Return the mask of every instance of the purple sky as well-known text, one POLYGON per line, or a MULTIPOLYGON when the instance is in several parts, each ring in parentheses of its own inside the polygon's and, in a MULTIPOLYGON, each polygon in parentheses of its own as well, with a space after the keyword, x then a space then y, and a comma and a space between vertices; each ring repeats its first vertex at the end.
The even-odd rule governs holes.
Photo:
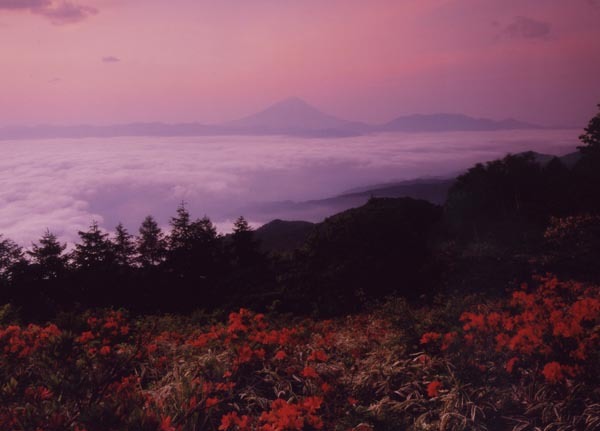
POLYGON ((62 124, 91 123, 101 124, 136 121, 185 121, 216 122, 239 118, 285 97, 297 95, 327 112, 348 119, 375 122, 410 113, 457 112, 499 119, 510 117, 543 124, 585 125, 600 100, 600 0, 285 0, 172 0, 0 0, 0 125, 50 123, 62 124))

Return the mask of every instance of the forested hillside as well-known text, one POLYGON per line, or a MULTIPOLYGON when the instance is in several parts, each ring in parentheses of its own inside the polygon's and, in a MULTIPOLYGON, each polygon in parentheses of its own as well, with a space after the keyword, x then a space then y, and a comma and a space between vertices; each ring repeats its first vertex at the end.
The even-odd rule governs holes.
POLYGON ((240 216, 231 235, 219 235, 208 217, 194 219, 182 203, 164 233, 149 215, 134 236, 120 225, 110 234, 93 222, 69 251, 50 231, 26 250, 5 237, 0 239, 0 389, 0 430, 184 430, 510 430, 600 430, 600 112, 592 119, 581 138, 580 158, 570 167, 557 158, 542 163, 530 152, 475 166, 455 181, 443 206, 408 198, 373 198, 364 206, 342 212, 314 225, 277 223, 261 232, 270 247, 261 246, 259 237, 240 216))

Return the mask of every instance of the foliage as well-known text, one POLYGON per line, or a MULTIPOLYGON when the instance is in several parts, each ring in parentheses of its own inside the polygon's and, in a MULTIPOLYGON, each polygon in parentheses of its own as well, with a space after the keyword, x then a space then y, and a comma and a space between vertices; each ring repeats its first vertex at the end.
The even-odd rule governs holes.
POLYGON ((569 212, 573 207, 570 197, 571 174, 559 159, 554 159, 544 166, 537 162, 534 152, 514 155, 508 155, 502 159, 476 165, 458 178, 450 191, 445 207, 445 216, 451 230, 457 233, 459 237, 481 239, 492 238, 503 243, 520 242, 538 234, 546 223, 549 215, 558 216, 569 212))
POLYGON ((327 219, 322 223, 316 226, 303 247, 295 254, 286 294, 296 305, 295 310, 310 309, 327 315, 359 309, 366 302, 394 293, 413 298, 435 291, 440 272, 433 254, 432 245, 435 229, 441 218, 441 208, 427 202, 404 198, 397 199, 373 198, 364 206, 348 210, 327 219))
POLYGON ((600 186, 600 110, 589 122, 585 129, 585 133, 579 137, 583 145, 578 147, 582 155, 575 167, 578 188, 577 193, 577 198, 584 211, 592 211, 596 213, 600 212, 599 192, 600 186))
POLYGON ((38 265, 39 277, 48 280, 59 278, 65 271, 67 264, 67 258, 64 254, 67 245, 60 243, 55 235, 47 230, 37 244, 33 244, 31 250, 26 253, 30 255, 33 264, 38 265))
POLYGON ((390 313, 393 309, 407 311, 408 303, 394 303, 363 314, 332 320, 295 319, 270 317, 243 309, 229 314, 226 323, 214 322, 199 326, 190 319, 175 316, 131 318, 121 311, 99 311, 75 315, 69 325, 0 326, 0 428, 16 430, 105 430, 109 429, 166 430, 348 430, 511 429, 596 429, 600 421, 598 385, 600 310, 599 287, 548 277, 540 278, 536 287, 523 286, 504 300, 484 301, 470 309, 464 309, 460 320, 448 320, 457 313, 436 305, 409 310, 424 321, 415 339, 410 327, 390 313))
POLYGON ((598 104, 599 111, 589 122, 586 128, 584 129, 585 133, 580 136, 579 138, 584 145, 579 148, 584 155, 600 154, 600 104, 598 104))

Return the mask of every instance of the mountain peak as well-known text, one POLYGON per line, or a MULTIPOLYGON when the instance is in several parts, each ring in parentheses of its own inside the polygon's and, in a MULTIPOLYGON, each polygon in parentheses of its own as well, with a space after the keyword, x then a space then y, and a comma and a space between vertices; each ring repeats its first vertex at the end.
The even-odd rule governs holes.
POLYGON ((228 123, 227 125, 245 129, 257 129, 275 131, 298 130, 320 130, 344 128, 348 122, 322 112, 299 97, 291 96, 278 102, 255 114, 228 123))

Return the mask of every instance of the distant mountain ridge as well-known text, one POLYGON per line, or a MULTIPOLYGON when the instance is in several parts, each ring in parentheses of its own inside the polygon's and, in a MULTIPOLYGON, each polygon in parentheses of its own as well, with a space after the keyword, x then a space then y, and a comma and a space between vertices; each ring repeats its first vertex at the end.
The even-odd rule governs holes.
POLYGON ((475 118, 460 114, 439 113, 426 115, 422 114, 417 114, 399 117, 378 127, 378 131, 422 132, 465 131, 488 131, 501 130, 524 129, 542 129, 542 126, 511 119, 507 119, 499 121, 483 118, 475 118))
MULTIPOLYGON (((465 173, 464 171, 448 177, 421 178, 368 185, 351 189, 337 195, 322 199, 302 201, 281 201, 256 203, 249 207, 247 212, 253 213, 260 218, 286 219, 303 220, 310 222, 319 222, 328 216, 352 208, 358 207, 366 203, 372 198, 396 198, 409 197, 415 199, 424 200, 437 205, 443 205, 446 200, 449 191, 457 177, 465 173)), ((557 157, 567 168, 572 168, 579 159, 580 153, 574 152, 557 157)), ((545 165, 556 157, 552 155, 533 152, 525 152, 520 154, 531 153, 539 164, 545 165)))
POLYGON ((542 126, 510 119, 500 121, 484 118, 476 118, 461 114, 417 114, 399 117, 382 124, 371 124, 341 119, 323 112, 297 97, 292 97, 276 103, 257 113, 235 120, 218 124, 204 124, 196 122, 171 124, 158 122, 142 122, 102 126, 90 125, 57 126, 49 125, 27 126, 12 126, 0 128, 0 140, 20 139, 71 138, 132 136, 156 136, 160 137, 179 136, 235 135, 283 135, 305 137, 349 137, 381 132, 436 132, 459 131, 488 131, 522 129, 542 129, 542 126))
POLYGON ((313 229, 315 225, 314 223, 302 221, 287 221, 276 219, 259 227, 255 232, 256 238, 259 242, 262 250, 268 252, 276 251, 277 252, 290 252, 302 245, 308 235, 313 229))

